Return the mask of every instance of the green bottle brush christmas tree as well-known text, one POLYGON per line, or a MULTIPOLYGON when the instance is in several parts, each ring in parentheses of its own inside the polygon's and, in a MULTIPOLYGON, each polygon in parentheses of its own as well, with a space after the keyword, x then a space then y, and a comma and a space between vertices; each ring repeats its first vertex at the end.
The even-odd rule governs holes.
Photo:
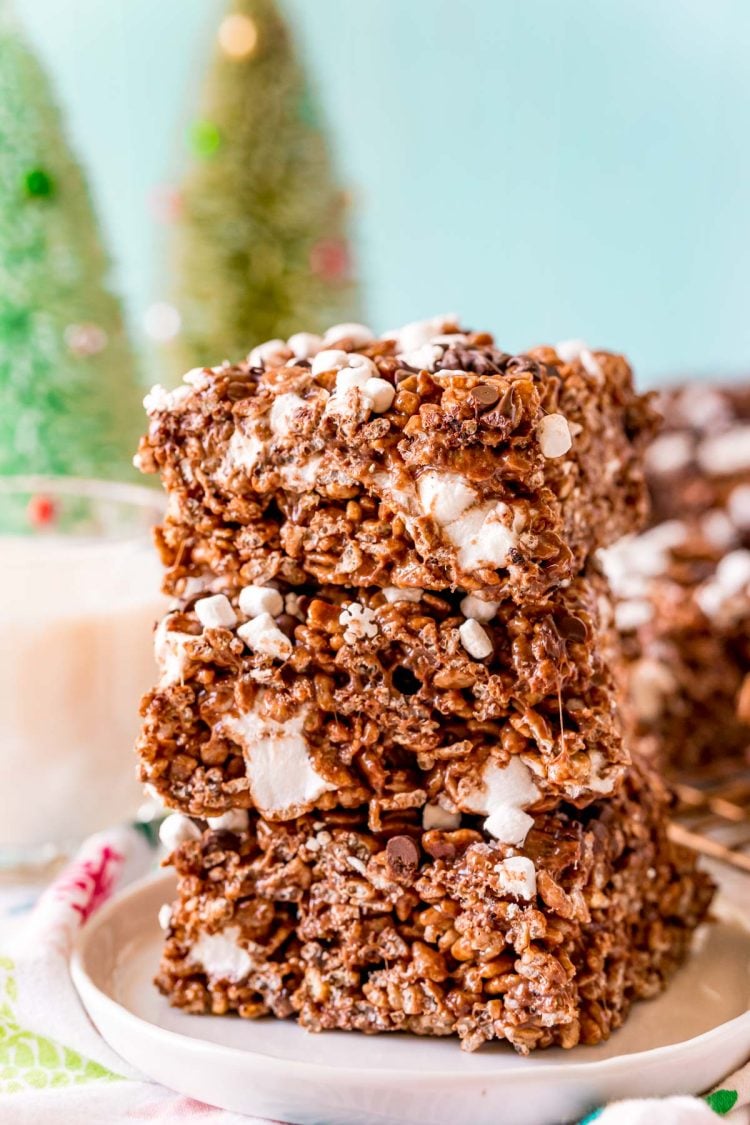
POLYGON ((215 59, 209 72, 199 114, 189 130, 193 162, 182 187, 175 245, 176 298, 182 329, 168 357, 175 378, 191 367, 244 357, 257 342, 287 336, 301 328, 318 331, 332 323, 356 317, 356 295, 350 279, 345 226, 346 198, 334 183, 328 149, 286 26, 273 0, 235 0, 219 26, 215 59))
POLYGON ((0 347, 0 475, 28 473, 126 478, 132 474, 131 459, 142 427, 141 390, 137 382, 135 361, 124 330, 120 304, 107 286, 108 265, 84 177, 68 145, 48 81, 20 35, 5 4, 0 4, 0 347))

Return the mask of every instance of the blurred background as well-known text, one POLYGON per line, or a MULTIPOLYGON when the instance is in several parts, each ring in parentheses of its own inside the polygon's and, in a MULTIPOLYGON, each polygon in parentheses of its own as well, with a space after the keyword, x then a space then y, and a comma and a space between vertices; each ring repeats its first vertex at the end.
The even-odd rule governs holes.
MULTIPOLYGON (((573 336, 629 353, 645 386, 689 374, 734 377, 748 368, 747 262, 750 252, 747 44, 750 39, 750 6, 743 0, 632 0, 616 5, 590 0, 470 0, 460 5, 443 0, 281 0, 278 7, 299 53, 332 159, 331 175, 344 194, 362 317, 380 329, 438 311, 459 311, 471 325, 491 328, 507 350, 573 336)), ((51 80, 70 140, 86 171, 135 346, 146 359, 142 377, 149 383, 156 371, 175 328, 165 261, 171 207, 196 155, 195 130, 227 5, 220 0, 23 0, 17 5, 24 32, 51 80)), ((336 242, 320 249, 332 273, 344 270, 336 242)), ((257 87, 252 98, 276 99, 272 80, 265 96, 257 87)))

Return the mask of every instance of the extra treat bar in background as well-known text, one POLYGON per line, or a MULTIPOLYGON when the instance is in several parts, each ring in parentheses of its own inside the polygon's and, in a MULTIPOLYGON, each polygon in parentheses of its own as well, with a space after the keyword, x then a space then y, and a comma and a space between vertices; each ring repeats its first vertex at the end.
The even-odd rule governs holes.
POLYGON ((646 459, 649 488, 652 500, 652 523, 657 524, 674 518, 700 524, 706 539, 724 536, 723 546, 750 546, 750 386, 744 384, 722 387, 696 383, 683 385, 659 395, 656 405, 664 416, 664 429, 649 448, 646 459))
POLYGON ((539 602, 490 602, 471 595, 395 589, 350 591, 338 586, 309 592, 252 586, 231 599, 222 594, 201 597, 164 618, 155 636, 162 681, 145 699, 139 748, 141 776, 166 804, 195 815, 215 815, 236 807, 256 808, 272 820, 293 818, 313 808, 350 807, 369 800, 373 826, 412 808, 421 816, 484 813, 490 831, 507 842, 522 841, 527 810, 566 800, 583 805, 615 790, 629 761, 619 726, 615 670, 618 658, 609 590, 602 574, 595 566, 539 602))
POLYGON ((200 582, 220 580, 227 588, 279 579, 293 586, 309 583, 486 590, 494 597, 533 598, 578 574, 591 552, 642 526, 646 513, 641 454, 655 424, 648 398, 635 395, 626 359, 573 342, 513 356, 501 351, 487 333, 466 333, 449 317, 407 325, 377 341, 362 325, 338 325, 321 338, 306 333, 257 347, 245 363, 192 371, 175 392, 156 387, 146 400, 151 422, 137 459, 144 472, 159 472, 169 496, 168 514, 158 539, 170 592, 189 596, 200 582))
POLYGON ((157 983, 174 1005, 196 1013, 293 1016, 308 1030, 409 1031, 425 1035, 459 1034, 464 1048, 473 1049, 490 1039, 505 1039, 523 1054, 537 1047, 599 1043, 622 1024, 633 1001, 655 996, 686 953, 693 930, 706 914, 712 890, 708 876, 696 870, 694 855, 671 844, 667 836, 668 799, 659 778, 641 763, 635 765, 617 796, 578 812, 568 805, 536 816, 523 848, 508 847, 474 827, 424 829, 416 811, 406 811, 396 833, 372 832, 361 809, 312 814, 281 825, 236 811, 205 829, 175 814, 172 835, 178 845, 171 859, 179 877, 177 901, 162 913, 167 938, 157 983))

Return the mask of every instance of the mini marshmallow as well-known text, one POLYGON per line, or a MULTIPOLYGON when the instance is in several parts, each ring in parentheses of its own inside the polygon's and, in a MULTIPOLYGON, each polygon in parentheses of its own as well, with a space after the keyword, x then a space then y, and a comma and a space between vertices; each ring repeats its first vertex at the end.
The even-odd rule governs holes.
POLYGON ((159 839, 164 847, 171 852, 184 843, 193 840, 198 840, 201 836, 201 830, 190 818, 178 813, 173 813, 166 817, 159 828, 159 839))
POLYGON ((278 590, 269 587, 250 585, 242 589, 239 594, 239 606, 242 612, 251 618, 255 618, 264 613, 268 614, 272 617, 276 617, 284 611, 284 599, 278 590))
POLYGON ((322 337, 312 333, 306 332, 302 332, 292 335, 287 341, 287 345, 295 358, 304 360, 309 359, 316 355, 321 349, 323 345, 322 337))
POLYGON ((441 316, 413 322, 403 326, 392 334, 397 341, 400 354, 413 351, 429 343, 437 336, 443 333, 448 326, 456 323, 455 315, 447 314, 441 316))
POLYGON ((675 473, 687 466, 693 458, 693 439, 689 434, 682 432, 675 432, 662 434, 654 440, 646 451, 645 456, 646 463, 650 471, 659 475, 675 473))
POLYGON ((327 329, 323 337, 323 344, 335 343, 340 340, 346 339, 351 340, 353 348, 359 348, 375 340, 374 334, 370 328, 359 323, 352 323, 337 324, 327 329))
POLYGON ((493 651, 493 644, 487 633, 476 619, 469 618, 459 627, 459 637, 464 648, 474 659, 481 660, 491 655, 493 651))
POLYGON ((393 385, 386 380, 379 377, 371 377, 366 382, 363 389, 365 394, 370 401, 373 412, 378 413, 383 413, 389 409, 395 397, 395 389, 393 385))
POLYGON ((239 808, 230 810, 221 815, 214 817, 207 817, 207 822, 210 828, 214 830, 224 830, 237 833, 245 832, 248 828, 249 822, 248 810, 239 808))
POLYGON ((485 762, 478 785, 462 787, 458 803, 466 811, 483 814, 487 816, 484 825, 486 831, 500 841, 518 847, 522 846, 534 819, 524 810, 539 798, 540 794, 529 768, 518 756, 512 756, 506 765, 500 766, 491 758, 485 762))
POLYGON ((436 343, 431 342, 409 351, 397 355, 398 360, 419 370, 435 371, 445 352, 445 348, 436 343))
POLYGON ((360 367, 346 367, 339 370, 336 379, 335 389, 337 394, 344 394, 355 388, 364 391, 365 386, 372 377, 370 372, 360 367))
POLYGON ((311 374, 318 375, 328 371, 335 371, 347 366, 349 358, 348 353, 339 350, 331 349, 319 351, 314 358, 311 365, 311 374))
POLYGON ((700 466, 705 472, 712 474, 727 475, 744 471, 750 468, 750 424, 735 426, 723 432, 704 438, 697 451, 697 459, 700 466))
POLYGON ((557 458, 568 452, 572 445, 572 437, 567 420, 563 414, 553 413, 543 417, 536 427, 536 432, 542 454, 546 458, 557 458))
POLYGON ((306 403, 299 395, 292 393, 284 393, 274 399, 269 416, 269 426, 273 435, 282 437, 289 434, 293 420, 298 413, 305 407, 306 403))
POLYGON ((283 364, 286 360, 292 357, 292 353, 286 342, 280 339, 272 339, 261 344, 252 349, 247 358, 248 363, 252 367, 270 366, 283 364))
POLYGON ((402 589, 394 587, 385 587, 382 591, 387 601, 392 604, 401 601, 417 603, 422 599, 424 592, 422 588, 412 588, 402 589))
POLYGON ((422 814, 422 823, 425 831, 436 829, 446 831, 454 830, 460 827, 461 821, 461 813, 447 810, 437 803, 429 803, 424 806, 422 814))
POLYGON ((150 415, 157 412, 174 410, 185 402, 191 393, 191 386, 181 385, 170 392, 160 384, 155 384, 143 399, 144 410, 150 415))
POLYGON ((158 923, 161 930, 166 931, 169 927, 171 923, 172 913, 172 905, 168 903, 164 903, 159 909, 158 914, 158 923))
POLYGON ((237 622, 237 617, 228 598, 222 593, 198 600, 194 607, 198 619, 205 628, 233 628, 237 622))
POLYGON ((252 651, 277 659, 285 660, 291 655, 293 648, 292 643, 289 639, 276 625, 271 615, 267 612, 263 612, 256 617, 238 628, 237 633, 252 651))
POLYGON ((417 489, 422 510, 444 526, 456 521, 477 498, 475 490, 466 483, 460 474, 431 470, 420 475, 417 485, 417 489))
POLYGON ((633 598, 616 604, 614 613, 615 623, 618 631, 623 632, 637 629, 652 619, 654 611, 653 604, 645 598, 633 598))
POLYGON ((461 599, 460 608, 465 617, 472 618, 481 623, 486 623, 492 620, 495 616, 500 605, 500 601, 485 600, 476 595, 470 594, 461 599))
POLYGON ((379 632, 375 614, 373 610, 354 601, 344 606, 339 617, 339 623, 345 627, 344 640, 347 644, 354 644, 361 639, 374 637, 379 632))
POLYGON ((677 684, 671 671, 666 665, 655 659, 643 658, 633 664, 630 670, 629 693, 632 705, 639 720, 648 723, 656 721, 662 713, 666 698, 677 690, 677 684))
POLYGON ((240 944, 241 931, 239 926, 232 926, 216 933, 203 933, 190 949, 188 957, 190 963, 202 966, 204 972, 211 981, 228 981, 233 984, 241 981, 252 969, 253 963, 249 953, 240 944))
POLYGON ((588 375, 598 380, 604 376, 601 366, 591 350, 583 340, 569 340, 559 342, 555 347, 557 354, 566 364, 570 364, 578 360, 588 375))
POLYGON ((742 530, 750 530, 750 484, 740 484, 733 489, 729 495, 727 502, 729 514, 735 526, 742 530))
POLYGON ((530 858, 520 856, 507 858, 496 865, 495 870, 498 876, 499 887, 502 892, 518 899, 530 900, 536 896, 536 873, 534 865, 530 858))
POLYGON ((202 389, 209 384, 210 380, 211 368, 197 367, 188 371, 183 377, 183 383, 188 385, 196 389, 202 389))

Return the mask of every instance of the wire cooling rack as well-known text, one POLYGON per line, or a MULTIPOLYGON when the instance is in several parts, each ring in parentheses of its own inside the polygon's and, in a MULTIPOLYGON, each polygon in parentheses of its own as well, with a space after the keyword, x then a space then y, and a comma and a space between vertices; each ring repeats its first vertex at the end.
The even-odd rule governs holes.
POLYGON ((739 769, 713 766, 697 772, 671 779, 677 802, 670 831, 673 840, 690 847, 702 854, 727 863, 750 874, 750 766, 739 769))

